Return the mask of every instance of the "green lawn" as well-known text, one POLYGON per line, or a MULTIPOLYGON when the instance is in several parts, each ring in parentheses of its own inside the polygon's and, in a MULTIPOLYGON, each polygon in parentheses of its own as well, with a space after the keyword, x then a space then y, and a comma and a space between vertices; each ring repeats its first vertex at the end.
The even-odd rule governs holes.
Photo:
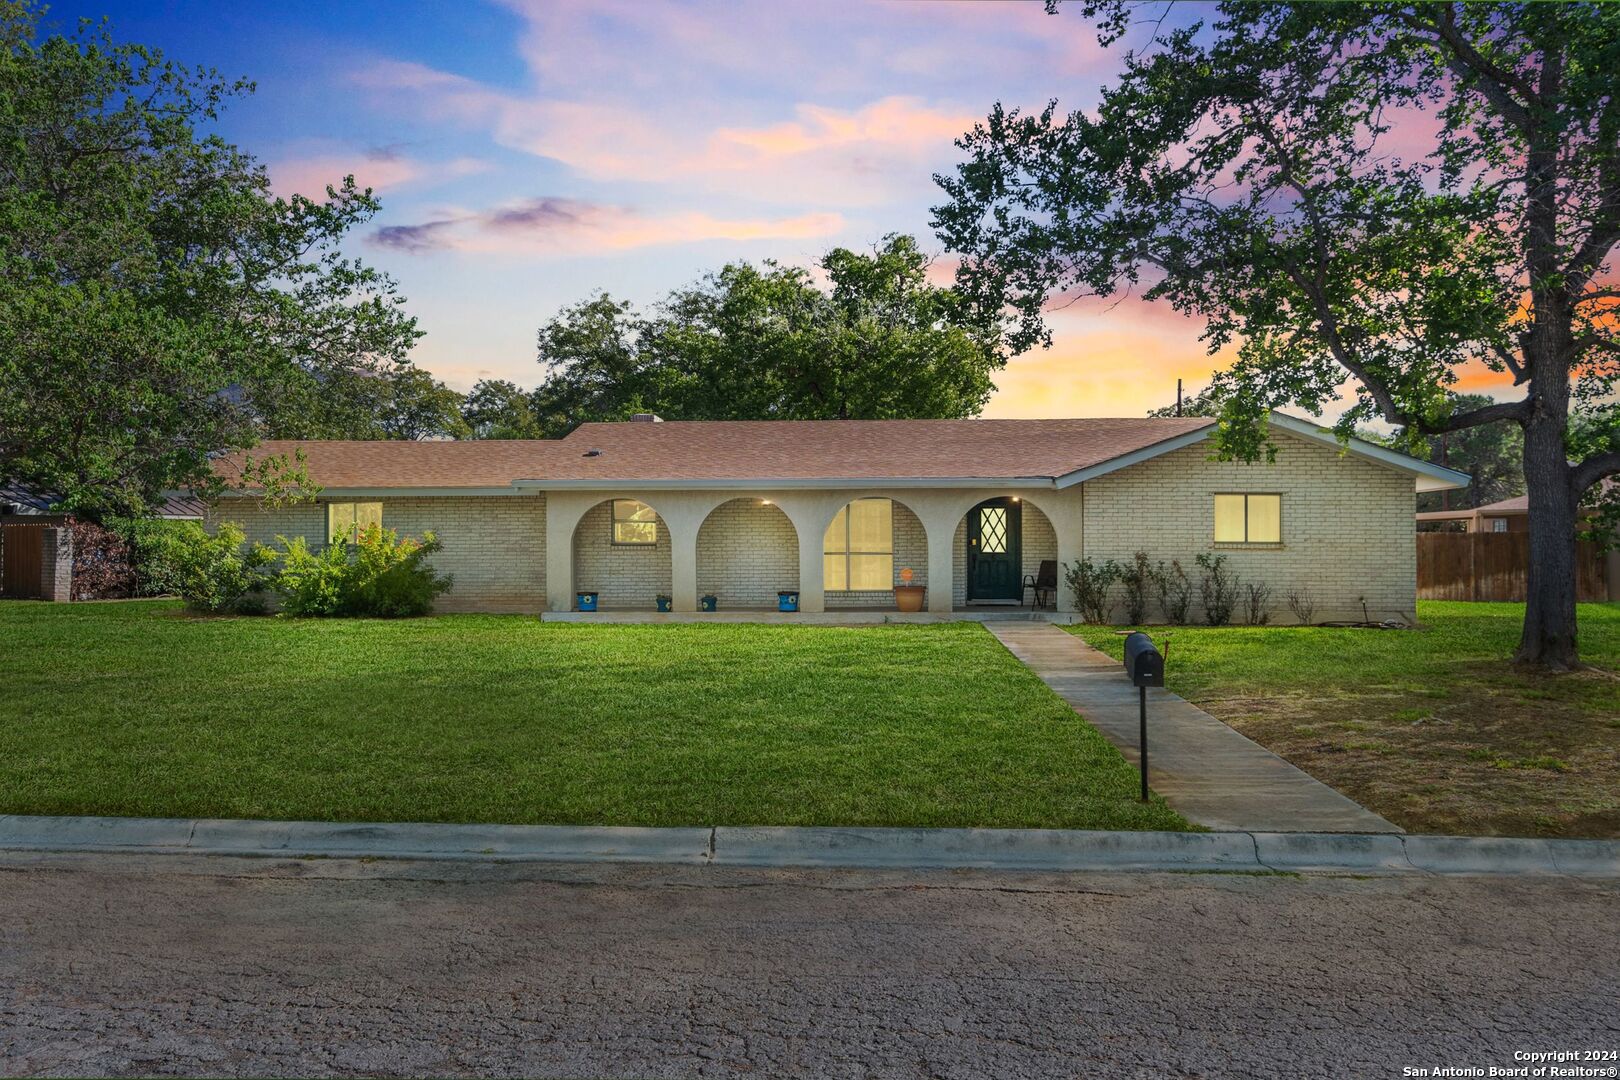
MULTIPOLYGON (((1538 677, 1515 671, 1507 662, 1519 636, 1523 604, 1422 602, 1417 609, 1422 628, 1413 632, 1333 628, 1178 627, 1151 630, 1160 641, 1168 632, 1168 686, 1313 774, 1410 830, 1529 835, 1620 836, 1620 676, 1620 605, 1581 605, 1581 650, 1587 662, 1605 669, 1557 677, 1538 677)), ((1111 629, 1084 625, 1072 631, 1117 656, 1123 639, 1111 629)))
POLYGON ((865 627, 557 625, 523 617, 449 616, 396 622, 192 617, 170 602, 58 605, 0 601, 0 813, 664 825, 758 824, 1049 827, 1176 829, 1188 824, 1160 802, 1135 802, 1135 774, 1120 755, 977 625, 865 627))

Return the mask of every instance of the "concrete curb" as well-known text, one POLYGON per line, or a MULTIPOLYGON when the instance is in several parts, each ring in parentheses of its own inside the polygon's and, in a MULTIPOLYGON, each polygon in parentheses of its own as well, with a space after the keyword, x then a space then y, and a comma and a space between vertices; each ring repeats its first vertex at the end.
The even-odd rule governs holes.
POLYGON ((637 828, 633 827, 294 822, 239 820, 0 816, 0 852, 180 853, 233 856, 371 858, 434 860, 670 863, 742 867, 965 868, 1018 871, 1121 871, 1490 874, 1620 878, 1620 841, 1365 834, 1222 832, 1197 833, 1063 830, 744 827, 637 828))

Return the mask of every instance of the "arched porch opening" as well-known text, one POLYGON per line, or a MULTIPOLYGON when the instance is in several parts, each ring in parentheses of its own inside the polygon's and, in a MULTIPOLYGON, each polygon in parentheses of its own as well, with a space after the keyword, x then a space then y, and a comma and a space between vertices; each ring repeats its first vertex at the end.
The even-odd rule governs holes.
POLYGON ((699 595, 715 595, 721 610, 756 609, 776 609, 779 591, 800 589, 799 537, 795 526, 784 511, 770 500, 756 497, 738 497, 712 508, 699 527, 696 543, 696 578, 699 595))
POLYGON ((857 498, 841 506, 827 523, 822 535, 824 593, 826 610, 891 609, 896 608, 895 585, 928 586, 928 542, 923 522, 907 504, 884 495, 857 498))
MULTIPOLYGON (((1023 586, 1026 579, 1038 579, 1042 561, 1058 561, 1058 542, 1055 528, 1044 510, 1022 495, 1005 495, 982 500, 966 511, 958 523, 953 539, 952 608, 960 611, 985 607, 1026 605, 1033 602, 1033 594, 1023 586)), ((1057 588, 1062 589, 1062 571, 1057 567, 1057 588)))
POLYGON ((655 610, 657 596, 672 594, 672 548, 669 528, 652 505, 641 499, 627 497, 603 500, 587 511, 576 524, 572 540, 574 595, 567 598, 569 611, 577 608, 577 593, 594 591, 599 594, 599 609, 655 610))

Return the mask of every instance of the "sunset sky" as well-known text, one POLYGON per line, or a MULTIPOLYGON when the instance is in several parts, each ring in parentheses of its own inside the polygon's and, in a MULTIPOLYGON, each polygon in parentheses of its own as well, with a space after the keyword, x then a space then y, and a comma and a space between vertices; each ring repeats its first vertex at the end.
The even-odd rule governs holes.
MULTIPOLYGON (((1055 96, 1065 108, 1089 107, 1117 67, 1123 46, 1103 50, 1077 9, 1048 17, 1038 3, 907 2, 663 3, 637 0, 381 3, 74 0, 52 5, 51 22, 109 14, 119 37, 158 46, 175 59, 254 79, 259 91, 226 113, 221 132, 265 161, 278 190, 317 194, 350 172, 381 195, 385 210, 356 240, 352 252, 394 274, 425 332, 415 360, 459 390, 486 376, 536 383, 535 331, 556 309, 599 289, 644 304, 733 258, 808 263, 833 245, 867 247, 892 230, 916 234, 927 250, 944 255, 926 222, 941 194, 930 177, 958 160, 952 141, 999 101, 1038 108, 1055 96)), ((1138 415, 1173 398, 1177 376, 1196 391, 1215 365, 1198 340, 1199 326, 1168 309, 1130 301, 1076 305, 1054 316, 1055 346, 1012 360, 986 416, 1138 415)), ((1209 13, 1182 4, 1177 19, 1209 13)))

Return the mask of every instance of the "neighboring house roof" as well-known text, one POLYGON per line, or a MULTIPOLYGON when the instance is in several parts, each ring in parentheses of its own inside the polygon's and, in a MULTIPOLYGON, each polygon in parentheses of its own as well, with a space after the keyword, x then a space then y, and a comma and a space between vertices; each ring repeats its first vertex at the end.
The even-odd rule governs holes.
MULTIPOLYGON (((456 493, 534 488, 641 486, 651 487, 826 486, 873 483, 945 486, 990 481, 1064 487, 1208 439, 1216 421, 1200 417, 1032 420, 723 421, 588 423, 559 440, 432 442, 281 441, 262 444, 252 451, 256 457, 303 449, 311 476, 330 493, 397 490, 456 493)), ((1467 476, 1354 440, 1348 451, 1415 475, 1420 491, 1462 485, 1467 476)), ((1338 447, 1335 437, 1311 422, 1275 415, 1272 422, 1279 428, 1338 447)))
MULTIPOLYGON (((0 483, 0 511, 28 515, 50 514, 59 497, 50 493, 43 493, 18 485, 0 483)), ((162 502, 153 508, 151 516, 172 519, 202 519, 206 507, 201 500, 189 495, 173 493, 166 496, 162 502)))
POLYGON ((1416 521, 1428 521, 1467 520, 1475 517, 1496 516, 1514 516, 1528 513, 1528 496, 1519 496, 1474 508, 1421 512, 1416 514, 1416 521))

